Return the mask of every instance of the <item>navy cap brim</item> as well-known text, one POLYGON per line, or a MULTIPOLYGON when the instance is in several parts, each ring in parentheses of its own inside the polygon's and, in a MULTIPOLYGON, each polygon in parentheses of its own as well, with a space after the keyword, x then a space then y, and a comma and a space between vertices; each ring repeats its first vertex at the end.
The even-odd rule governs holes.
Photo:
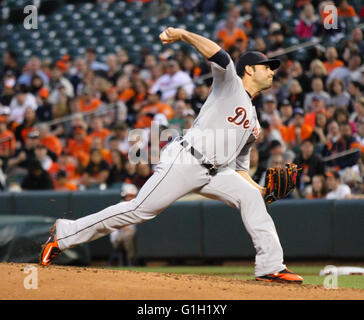
POLYGON ((271 70, 275 70, 275 69, 279 68, 281 63, 279 59, 266 59, 268 60, 264 60, 260 62, 256 63, 256 65, 263 64, 268 64, 270 66, 271 70))

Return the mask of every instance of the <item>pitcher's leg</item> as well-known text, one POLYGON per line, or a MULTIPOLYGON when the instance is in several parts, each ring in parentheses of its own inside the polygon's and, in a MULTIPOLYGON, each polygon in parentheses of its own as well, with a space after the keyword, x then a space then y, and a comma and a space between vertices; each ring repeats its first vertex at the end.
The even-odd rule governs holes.
POLYGON ((197 193, 212 198, 220 200, 239 210, 245 227, 251 237, 256 250, 255 269, 255 275, 258 276, 277 272, 282 270, 286 267, 283 263, 283 251, 272 219, 266 209, 264 201, 258 189, 254 187, 241 177, 238 173, 228 167, 225 171, 220 172, 211 179, 210 183, 197 190, 197 193))
POLYGON ((122 202, 90 215, 81 218, 74 221, 62 219, 57 220, 56 226, 59 249, 63 250, 79 244, 97 239, 108 234, 117 229, 130 224, 137 224, 153 218, 176 200, 194 189, 207 183, 211 179, 206 174, 204 168, 199 165, 189 165, 169 163, 160 164, 157 167, 155 172, 143 186, 136 198, 128 202, 122 202), (185 172, 190 172, 188 178, 185 172))

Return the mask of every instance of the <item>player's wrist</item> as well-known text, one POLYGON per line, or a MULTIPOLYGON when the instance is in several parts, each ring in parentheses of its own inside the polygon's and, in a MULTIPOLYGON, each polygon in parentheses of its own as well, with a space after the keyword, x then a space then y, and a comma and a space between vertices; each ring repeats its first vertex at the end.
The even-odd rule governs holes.
POLYGON ((189 36, 190 32, 184 29, 180 29, 182 28, 178 29, 179 33, 179 40, 184 42, 189 43, 188 38, 188 34, 189 36))

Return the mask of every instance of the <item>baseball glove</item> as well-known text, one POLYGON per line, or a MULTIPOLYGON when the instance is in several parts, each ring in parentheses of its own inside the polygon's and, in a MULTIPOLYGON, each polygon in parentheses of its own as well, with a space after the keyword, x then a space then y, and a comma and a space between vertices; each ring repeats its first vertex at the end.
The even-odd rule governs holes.
POLYGON ((266 173, 263 198, 266 204, 269 204, 279 199, 287 197, 288 194, 293 191, 296 186, 297 175, 299 170, 301 170, 297 165, 292 163, 293 164, 286 164, 284 168, 267 168, 266 173))

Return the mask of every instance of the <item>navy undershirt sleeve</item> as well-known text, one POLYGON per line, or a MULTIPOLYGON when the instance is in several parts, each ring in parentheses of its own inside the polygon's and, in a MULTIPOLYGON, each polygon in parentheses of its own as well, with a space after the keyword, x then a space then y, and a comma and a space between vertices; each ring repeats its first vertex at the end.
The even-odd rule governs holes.
POLYGON ((221 49, 211 57, 208 60, 217 64, 221 67, 225 69, 227 69, 226 68, 230 61, 230 58, 227 52, 222 49, 221 49))

